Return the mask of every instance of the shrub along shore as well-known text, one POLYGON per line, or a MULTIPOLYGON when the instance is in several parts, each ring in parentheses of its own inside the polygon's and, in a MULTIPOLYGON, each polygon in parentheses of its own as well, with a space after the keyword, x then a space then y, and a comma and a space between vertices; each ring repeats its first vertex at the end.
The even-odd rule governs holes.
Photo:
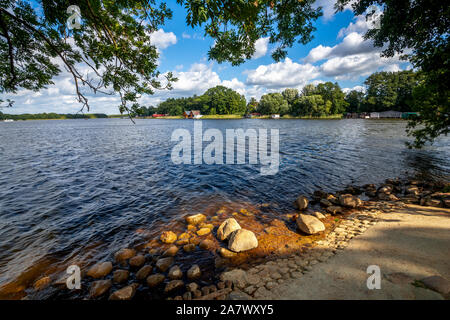
MULTIPOLYGON (((380 185, 349 186, 343 190, 333 193, 317 190, 312 195, 301 195, 295 200, 292 211, 270 220, 264 218, 265 209, 270 208, 271 204, 261 204, 253 208, 233 209, 223 206, 213 214, 199 213, 183 217, 184 231, 172 229, 162 230, 159 236, 137 246, 120 249, 110 258, 87 267, 81 290, 77 291, 77 298, 98 299, 175 299, 179 300, 208 299, 262 298, 267 297, 271 289, 291 279, 295 279, 308 272, 314 264, 324 261, 346 247, 351 238, 363 232, 377 221, 376 214, 408 203, 450 209, 450 183, 443 182, 389 179, 380 185), (207 254, 211 260, 204 265, 195 259, 189 260, 189 255, 207 254), (206 270, 213 267, 212 273, 206 270)), ((50 288, 59 288, 59 297, 72 298, 72 292, 64 287, 67 274, 41 275, 25 290, 30 298, 50 288)))

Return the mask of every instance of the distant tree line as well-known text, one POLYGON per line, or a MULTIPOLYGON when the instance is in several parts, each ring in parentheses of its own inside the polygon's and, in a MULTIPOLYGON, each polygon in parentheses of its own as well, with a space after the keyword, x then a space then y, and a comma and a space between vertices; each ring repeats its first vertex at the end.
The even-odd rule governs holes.
POLYGON ((5 114, 0 111, 0 120, 12 119, 13 120, 43 120, 66 119, 79 119, 102 118, 108 118, 107 114, 94 113, 96 114, 64 114, 50 113, 28 114, 5 114))
POLYGON ((345 99, 348 104, 347 112, 378 112, 392 110, 405 112, 418 110, 420 102, 417 96, 414 96, 414 91, 418 86, 422 80, 422 75, 413 71, 402 71, 398 72, 378 72, 373 74, 366 79, 364 83, 367 89, 365 93, 354 90, 348 92, 345 99))
POLYGON ((168 99, 157 106, 141 107, 137 113, 141 116, 150 116, 155 113, 176 116, 182 115, 185 110, 200 110, 202 114, 211 115, 241 114, 258 113, 265 115, 276 114, 303 117, 323 117, 355 112, 377 112, 391 110, 403 111, 416 111, 416 100, 413 94, 414 89, 418 86, 421 80, 421 75, 413 71, 401 71, 399 72, 377 72, 368 77, 364 83, 366 87, 365 91, 352 90, 346 93, 341 88, 338 83, 327 82, 316 84, 308 84, 300 91, 294 88, 289 88, 279 93, 269 93, 262 96, 258 102, 253 96, 247 104, 244 96, 229 88, 222 86, 216 86, 206 91, 203 95, 197 96, 168 99))

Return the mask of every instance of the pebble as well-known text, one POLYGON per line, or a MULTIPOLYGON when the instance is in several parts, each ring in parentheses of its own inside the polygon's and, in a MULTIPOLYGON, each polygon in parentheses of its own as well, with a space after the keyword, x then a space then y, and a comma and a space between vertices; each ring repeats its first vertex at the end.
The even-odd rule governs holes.
POLYGON ((165 277, 163 274, 153 274, 153 275, 148 276, 146 281, 148 286, 151 288, 158 286, 160 284, 164 281, 165 277))
POLYGON ((141 268, 140 268, 136 274, 136 279, 140 281, 141 281, 147 278, 148 276, 152 271, 153 267, 150 265, 146 265, 141 268))
POLYGON ((100 280, 96 281, 91 284, 89 296, 92 298, 95 298, 100 296, 104 294, 110 289, 112 285, 112 281, 110 280, 100 280))
POLYGON ((133 249, 126 248, 118 251, 115 255, 115 261, 117 262, 121 262, 129 259, 136 255, 136 251, 133 249))
POLYGON ((199 266, 197 265, 193 265, 187 272, 187 278, 191 280, 199 278, 201 275, 201 271, 199 266))
POLYGON ((115 270, 113 274, 113 282, 116 283, 122 283, 127 281, 129 276, 129 271, 125 270, 115 270))
POLYGON ((129 265, 132 267, 141 267, 145 262, 145 257, 142 255, 137 255, 129 259, 129 265))
POLYGON ((168 273, 169 280, 170 279, 174 280, 181 279, 183 276, 183 274, 179 266, 174 265, 176 266, 171 267, 168 273))

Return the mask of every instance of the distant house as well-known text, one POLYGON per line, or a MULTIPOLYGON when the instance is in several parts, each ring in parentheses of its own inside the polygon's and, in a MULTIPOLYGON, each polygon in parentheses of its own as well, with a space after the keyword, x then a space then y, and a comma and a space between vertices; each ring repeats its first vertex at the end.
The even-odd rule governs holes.
POLYGON ((402 116, 402 112, 391 110, 387 111, 381 112, 379 114, 379 118, 401 118, 402 116))
POLYGON ((403 112, 402 115, 402 119, 408 119, 412 118, 417 117, 420 115, 418 112, 403 112))
POLYGON ((371 112, 370 114, 370 118, 380 118, 380 114, 377 112, 371 112))
POLYGON ((363 112, 359 114, 359 118, 364 119, 370 118, 370 117, 369 113, 365 112, 363 112))
POLYGON ((184 118, 195 119, 200 119, 202 116, 200 111, 198 110, 192 110, 190 111, 184 111, 183 116, 184 118))
POLYGON ((246 113, 245 118, 254 118, 259 117, 262 115, 259 113, 249 113, 251 114, 247 114, 246 113))
POLYGON ((272 114, 271 117, 273 119, 279 119, 280 118, 280 114, 272 114))
POLYGON ((164 117, 168 115, 166 114, 153 114, 152 117, 155 118, 164 117))
POLYGON ((345 118, 350 119, 357 119, 359 117, 358 113, 346 113, 345 116, 345 118))

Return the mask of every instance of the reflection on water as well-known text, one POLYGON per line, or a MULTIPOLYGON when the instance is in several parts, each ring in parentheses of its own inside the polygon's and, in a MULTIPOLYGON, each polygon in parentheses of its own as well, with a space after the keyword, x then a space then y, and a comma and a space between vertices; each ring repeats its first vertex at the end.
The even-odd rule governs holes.
POLYGON ((82 264, 108 257, 119 248, 140 243, 145 239, 157 236, 162 228, 177 227, 175 221, 186 214, 216 210, 228 205, 250 206, 270 202, 276 210, 265 212, 268 217, 276 216, 291 209, 292 199, 300 193, 309 193, 319 188, 329 191, 340 189, 348 184, 378 183, 387 178, 405 175, 449 179, 450 138, 442 138, 433 146, 420 151, 405 149, 405 121, 339 120, 203 120, 203 129, 216 128, 224 131, 229 128, 277 128, 280 132, 280 166, 278 174, 271 176, 260 176, 259 165, 174 165, 170 159, 172 131, 178 128, 193 129, 193 120, 137 120, 134 126, 129 120, 111 119, 94 120, 36 121, 0 123, 0 286, 18 277, 24 278, 21 282, 31 281, 46 269, 62 269, 63 265, 75 261, 82 264))

